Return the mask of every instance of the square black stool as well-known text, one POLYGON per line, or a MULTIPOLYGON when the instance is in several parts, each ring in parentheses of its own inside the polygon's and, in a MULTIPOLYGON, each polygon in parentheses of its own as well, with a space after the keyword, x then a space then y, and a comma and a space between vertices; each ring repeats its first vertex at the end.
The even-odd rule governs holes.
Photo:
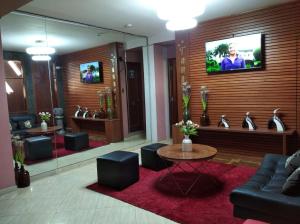
POLYGON ((24 141, 24 146, 25 156, 26 160, 35 160, 52 158, 52 141, 51 137, 43 136, 36 136, 34 137, 26 138, 24 141))
POLYGON ((97 158, 97 164, 98 184, 106 185, 116 189, 121 190, 138 181, 139 179, 139 167, 138 154, 130 152, 122 151, 116 151, 103 155, 97 158))
POLYGON ((69 133, 64 135, 64 143, 65 149, 69 150, 73 150, 76 151, 80 150, 84 148, 88 148, 89 146, 89 137, 87 133, 85 132, 79 132, 77 133, 69 133))
POLYGON ((162 147, 168 145, 166 144, 159 143, 155 143, 153 144, 141 147, 141 153, 142 165, 143 167, 151 169, 157 171, 164 169, 170 166, 172 166, 173 162, 161 159, 158 155, 157 152, 158 149, 162 147))

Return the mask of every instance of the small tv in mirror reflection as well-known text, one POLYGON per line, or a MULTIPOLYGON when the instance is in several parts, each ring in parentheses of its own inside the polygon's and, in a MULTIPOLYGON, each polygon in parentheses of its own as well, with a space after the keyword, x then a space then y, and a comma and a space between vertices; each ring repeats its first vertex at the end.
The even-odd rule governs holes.
POLYGON ((250 35, 208 42, 205 44, 206 52, 206 69, 207 73, 218 73, 235 72, 248 71, 260 69, 263 69, 263 53, 263 34, 253 34, 255 35, 250 35))
POLYGON ((80 65, 80 78, 81 82, 89 84, 98 83, 104 82, 103 81, 103 69, 102 62, 87 62, 89 63, 81 64, 80 65))

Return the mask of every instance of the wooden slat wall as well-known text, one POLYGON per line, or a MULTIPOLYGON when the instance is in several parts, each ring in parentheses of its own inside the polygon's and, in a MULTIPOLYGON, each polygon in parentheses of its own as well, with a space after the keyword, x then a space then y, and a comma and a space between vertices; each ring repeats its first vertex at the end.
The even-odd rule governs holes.
POLYGON ((116 46, 116 44, 110 44, 102 46, 77 52, 61 56, 59 60, 63 70, 64 95, 65 105, 65 115, 68 127, 75 128, 76 126, 70 116, 73 116, 76 109, 75 106, 79 105, 83 107, 88 107, 90 111, 99 110, 99 98, 96 91, 102 90, 106 87, 112 87, 111 66, 111 62, 110 57, 116 46), (101 61, 103 65, 104 82, 96 84, 85 84, 80 81, 80 64, 89 62, 94 61, 101 61))
MULTIPOLYGON (((299 45, 300 25, 300 1, 266 9, 229 17, 218 19, 199 24, 197 28, 188 32, 189 38, 188 46, 189 50, 189 54, 187 58, 189 64, 188 79, 192 86, 191 109, 191 114, 194 121, 199 122, 201 113, 200 88, 203 84, 209 88, 208 112, 212 124, 217 124, 221 115, 225 113, 230 121, 231 126, 241 126, 242 120, 246 112, 250 111, 253 116, 258 127, 266 127, 268 119, 272 116, 272 111, 276 108, 281 108, 282 118, 289 129, 296 129, 300 133, 299 117, 300 109, 298 101, 300 92, 299 69, 300 71, 299 61, 300 49, 299 45), (260 33, 265 34, 265 51, 266 65, 265 70, 240 73, 209 75, 206 72, 205 57, 205 42, 246 35, 260 33)), ((181 33, 176 35, 176 43, 180 42, 181 33)), ((213 140, 218 142, 218 137, 213 140)))

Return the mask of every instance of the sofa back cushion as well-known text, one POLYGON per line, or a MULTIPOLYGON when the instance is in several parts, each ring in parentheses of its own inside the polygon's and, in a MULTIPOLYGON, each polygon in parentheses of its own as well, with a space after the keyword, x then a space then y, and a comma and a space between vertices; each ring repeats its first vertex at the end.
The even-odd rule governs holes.
POLYGON ((300 195, 300 167, 299 167, 288 177, 285 183, 282 188, 282 193, 289 195, 300 195))
POLYGON ((26 129, 30 126, 28 125, 25 125, 25 121, 28 124, 28 120, 33 128, 34 127, 36 123, 36 116, 33 114, 21 114, 19 115, 11 115, 10 118, 10 122, 12 126, 12 129, 13 131, 18 130, 26 129))
POLYGON ((299 166, 300 168, 300 150, 298 150, 298 151, 294 153, 294 154, 287 158, 285 165, 285 167, 289 175, 295 171, 299 166))

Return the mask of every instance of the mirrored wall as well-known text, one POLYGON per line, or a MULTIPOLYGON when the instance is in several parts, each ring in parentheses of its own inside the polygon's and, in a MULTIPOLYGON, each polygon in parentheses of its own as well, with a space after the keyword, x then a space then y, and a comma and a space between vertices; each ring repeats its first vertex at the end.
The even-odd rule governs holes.
MULTIPOLYGON (((143 135, 145 131, 144 81, 145 69, 144 63, 147 59, 147 55, 143 49, 147 44, 146 38, 107 29, 99 28, 81 24, 17 12, 13 12, 1 18, 1 30, 5 64, 5 76, 12 138, 16 141, 22 142, 25 168, 29 171, 31 176, 37 175, 94 159, 101 154, 112 150, 128 148, 145 142, 143 135), (131 139, 133 133, 138 133, 139 137, 131 139)), ((18 146, 13 148, 18 151, 18 146)))

